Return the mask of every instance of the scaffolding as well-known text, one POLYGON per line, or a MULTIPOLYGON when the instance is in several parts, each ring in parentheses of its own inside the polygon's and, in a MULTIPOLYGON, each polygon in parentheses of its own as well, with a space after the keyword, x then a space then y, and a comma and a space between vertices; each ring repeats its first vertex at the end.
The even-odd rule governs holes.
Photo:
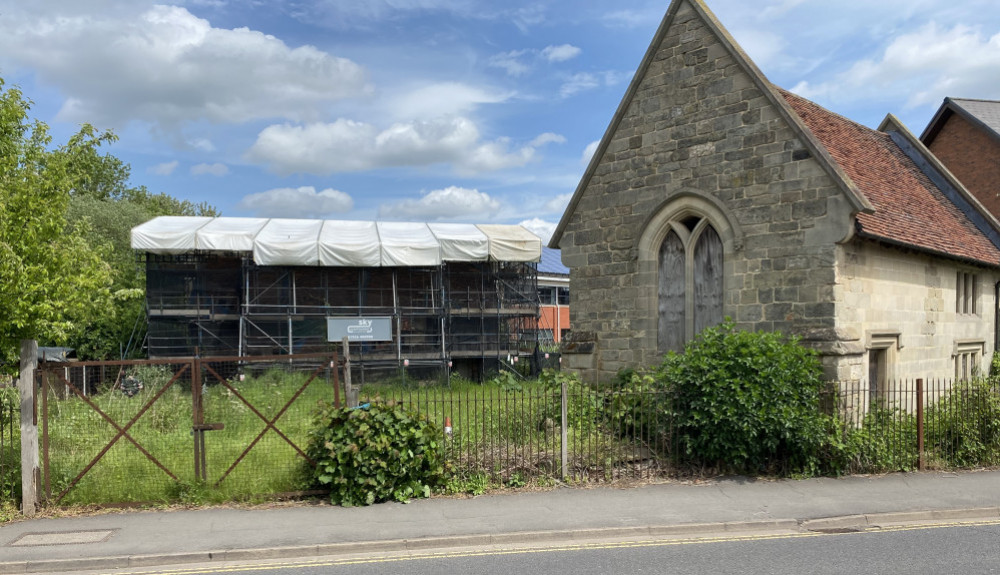
POLYGON ((254 356, 323 352, 340 344, 327 341, 327 318, 391 317, 393 341, 351 343, 351 358, 361 369, 404 365, 456 369, 476 378, 522 358, 530 361, 537 353, 537 319, 539 315, 537 264, 530 262, 445 262, 436 266, 402 267, 349 267, 261 266, 247 253, 193 252, 178 254, 143 253, 147 276, 148 350, 150 358, 187 356, 192 354, 254 356))

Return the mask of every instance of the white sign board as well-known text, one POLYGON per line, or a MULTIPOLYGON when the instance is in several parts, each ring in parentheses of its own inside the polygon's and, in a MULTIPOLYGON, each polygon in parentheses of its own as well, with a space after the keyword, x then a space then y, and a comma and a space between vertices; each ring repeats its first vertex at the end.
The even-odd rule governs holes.
POLYGON ((372 341, 392 341, 392 326, 391 317, 362 317, 360 318, 327 318, 328 330, 328 341, 335 342, 347 337, 349 342, 372 341))

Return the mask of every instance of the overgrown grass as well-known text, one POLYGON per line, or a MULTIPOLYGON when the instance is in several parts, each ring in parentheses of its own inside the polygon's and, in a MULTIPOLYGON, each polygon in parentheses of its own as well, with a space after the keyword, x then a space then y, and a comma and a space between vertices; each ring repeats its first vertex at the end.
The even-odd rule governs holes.
POLYGON ((180 501, 195 503, 256 499, 273 494, 300 490, 302 484, 297 464, 300 457, 293 444, 304 451, 313 411, 320 400, 333 400, 332 384, 322 377, 313 380, 289 406, 285 407, 307 382, 308 374, 276 370, 230 382, 236 392, 218 383, 203 387, 204 422, 223 424, 223 429, 205 432, 206 481, 195 477, 194 438, 192 431, 192 399, 190 390, 178 382, 164 390, 172 374, 165 369, 145 368, 134 375, 144 386, 132 397, 115 389, 90 398, 107 418, 78 398, 59 399, 49 396, 49 453, 51 474, 49 488, 54 498, 64 494, 59 504, 82 504, 118 502, 162 503, 180 501), (130 440, 122 435, 95 463, 94 459, 120 434, 114 424, 124 429, 148 403, 149 407, 127 430, 130 440), (93 462, 93 466, 74 485, 73 481, 93 462), (159 463, 154 463, 138 446, 159 463), (272 419, 275 428, 267 428, 272 419), (160 392, 159 398, 149 403, 160 392))

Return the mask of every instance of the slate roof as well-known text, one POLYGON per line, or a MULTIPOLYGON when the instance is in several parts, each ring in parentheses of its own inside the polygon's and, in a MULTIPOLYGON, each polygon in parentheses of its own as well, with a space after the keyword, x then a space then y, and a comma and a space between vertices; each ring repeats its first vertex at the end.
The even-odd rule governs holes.
POLYGON ((957 113, 975 125, 979 126, 994 137, 1000 140, 1000 101, 954 98, 945 98, 944 102, 926 128, 920 139, 929 146, 952 114, 957 113))
POLYGON ((564 275, 568 276, 570 272, 569 268, 563 265, 561 261, 561 250, 551 248, 543 245, 541 259, 537 268, 539 274, 550 275, 564 275))
MULTIPOLYGON (((856 218, 859 235, 938 254, 994 265, 1000 264, 1000 251, 959 206, 947 197, 944 191, 932 182, 925 170, 934 169, 929 166, 919 167, 888 134, 868 128, 833 113, 807 100, 777 87, 781 95, 874 208, 874 213, 858 213, 856 218)), ((967 205, 963 209, 975 209, 967 205)))

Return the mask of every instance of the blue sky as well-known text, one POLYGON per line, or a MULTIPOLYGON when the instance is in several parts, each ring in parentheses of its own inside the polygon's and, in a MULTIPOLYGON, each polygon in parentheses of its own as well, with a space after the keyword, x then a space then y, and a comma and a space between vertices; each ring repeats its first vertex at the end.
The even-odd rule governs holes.
MULTIPOLYGON (((133 183, 189 200, 214 204, 226 215, 344 219, 523 223, 545 237, 555 226, 668 6, 668 1, 528 0, 192 0, 160 5, 142 0, 0 0, 0 76, 33 99, 33 116, 49 124, 57 142, 63 142, 85 122, 114 130, 121 139, 107 150, 131 164, 133 183)), ((797 92, 842 115, 874 127, 891 111, 919 135, 945 96, 1000 100, 1000 13, 994 0, 707 0, 710 7, 771 81, 797 92)))

